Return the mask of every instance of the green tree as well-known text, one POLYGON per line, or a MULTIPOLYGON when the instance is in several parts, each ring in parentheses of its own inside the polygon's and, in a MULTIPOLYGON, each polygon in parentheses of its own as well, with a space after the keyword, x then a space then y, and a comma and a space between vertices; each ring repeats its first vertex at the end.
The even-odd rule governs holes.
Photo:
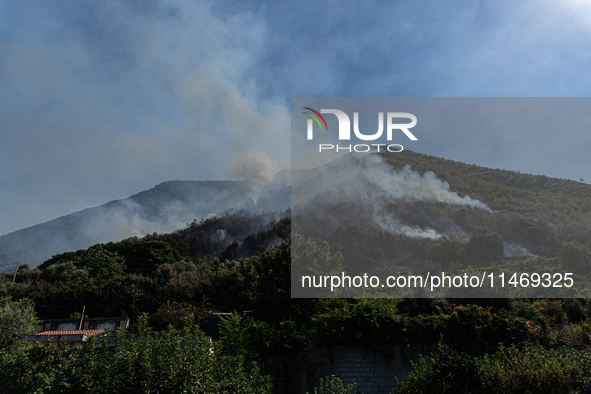
POLYGON ((371 233, 363 227, 352 225, 338 227, 327 240, 334 251, 338 251, 342 253, 344 259, 342 264, 345 271, 351 274, 358 274, 366 271, 383 263, 383 253, 377 241, 376 235, 371 233))
POLYGON ((291 286, 295 294, 302 294, 301 281, 302 276, 335 275, 340 275, 343 270, 343 256, 338 252, 332 255, 330 249, 328 242, 319 242, 309 238, 305 238, 300 235, 295 235, 292 239, 292 246, 291 267, 292 265, 291 278, 292 282, 291 286))
POLYGON ((497 233, 475 233, 470 239, 466 246, 465 256, 468 261, 479 261, 483 260, 488 262, 492 261, 496 261, 502 258, 504 254, 504 244, 502 239, 497 233))
POLYGON ((0 312, 0 352, 13 352, 18 348, 19 344, 25 341, 25 336, 37 333, 40 327, 34 308, 34 304, 31 300, 25 299, 15 302, 11 301, 9 298, 0 303, 0 312))
POLYGON ((566 242, 561 245, 558 254, 559 259, 564 269, 574 272, 584 272, 591 264, 591 253, 585 245, 577 242, 566 242))
POLYGON ((125 262, 123 257, 115 253, 108 251, 102 244, 98 244, 91 247, 83 253, 83 256, 78 264, 88 270, 92 278, 107 280, 113 278, 119 278, 123 275, 125 268, 125 262))
POLYGON ((267 321, 279 321, 282 317, 286 317, 291 303, 291 283, 290 279, 291 265, 291 245, 284 240, 279 246, 262 254, 260 258, 252 258, 255 278, 253 297, 251 304, 257 318, 267 321))
POLYGON ((458 262, 461 260, 464 253, 464 246, 461 241, 457 240, 444 239, 436 242, 429 246, 427 250, 427 260, 441 263, 443 268, 449 268, 451 262, 458 262))
POLYGON ((120 252, 125 256, 125 261, 128 269, 132 272, 145 275, 151 275, 161 264, 173 264, 180 258, 178 254, 170 244, 163 240, 143 240, 133 244, 124 251, 120 252))

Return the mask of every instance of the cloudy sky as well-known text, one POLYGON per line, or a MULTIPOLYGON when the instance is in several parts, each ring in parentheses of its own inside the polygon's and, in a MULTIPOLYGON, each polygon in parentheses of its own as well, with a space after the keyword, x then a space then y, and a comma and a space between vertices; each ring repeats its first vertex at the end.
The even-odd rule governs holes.
MULTIPOLYGON (((0 0, 0 235, 145 190, 165 180, 240 179, 262 168, 282 169, 290 166, 290 98, 295 96, 392 97, 586 97, 591 90, 591 1, 486 1, 309 1, 287 2, 234 1, 82 0, 0 0)), ((437 144, 415 145, 412 149, 460 161, 578 180, 583 177, 591 181, 591 134, 582 128, 568 128, 540 136, 534 128, 509 136, 501 126, 496 135, 471 133, 469 147, 458 144, 452 132, 437 144), (490 146, 497 139, 505 142, 496 150, 490 146)))

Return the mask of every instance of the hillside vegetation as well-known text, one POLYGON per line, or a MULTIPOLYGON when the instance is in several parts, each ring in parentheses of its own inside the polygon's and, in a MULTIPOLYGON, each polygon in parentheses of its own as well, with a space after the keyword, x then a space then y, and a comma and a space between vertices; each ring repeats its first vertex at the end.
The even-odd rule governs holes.
POLYGON ((412 169, 423 175, 426 171, 433 171, 438 178, 448 183, 452 191, 456 192, 462 197, 466 195, 484 202, 494 211, 501 213, 502 220, 497 220, 498 224, 491 220, 489 224, 499 230, 507 232, 513 227, 523 233, 523 238, 540 236, 538 232, 542 230, 546 236, 554 236, 562 240, 577 241, 586 244, 591 237, 591 185, 579 182, 505 170, 487 168, 408 151, 393 155, 383 154, 384 159, 395 169, 400 169, 407 165, 411 165, 412 169), (502 222, 509 219, 509 223, 502 222))

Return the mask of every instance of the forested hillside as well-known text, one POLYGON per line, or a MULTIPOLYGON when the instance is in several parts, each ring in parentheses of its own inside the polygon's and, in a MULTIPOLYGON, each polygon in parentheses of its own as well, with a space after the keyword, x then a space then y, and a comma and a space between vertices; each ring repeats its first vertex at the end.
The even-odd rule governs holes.
MULTIPOLYGON (((340 268, 354 274, 353 262, 362 259, 368 272, 396 272, 411 268, 420 269, 426 261, 444 268, 489 264, 519 257, 526 266, 537 266, 555 270, 567 267, 580 276, 589 264, 588 234, 591 230, 589 215, 591 186, 583 183, 480 167, 406 151, 401 154, 382 155, 395 173, 408 165, 422 175, 429 171, 448 184, 450 190, 487 204, 492 210, 434 201, 386 199, 387 213, 404 225, 431 229, 439 233, 438 238, 391 231, 368 222, 363 208, 352 210, 350 205, 324 207, 337 213, 334 217, 347 217, 347 223, 332 222, 314 214, 298 214, 293 219, 294 234, 314 235, 315 242, 328 242, 332 255, 341 255, 340 268)), ((97 315, 105 316, 124 315, 131 316, 141 312, 156 313, 163 308, 206 308, 218 310, 253 309, 254 289, 240 283, 252 274, 258 258, 291 237, 292 225, 290 210, 256 214, 246 210, 237 210, 218 217, 196 221, 176 232, 127 238, 122 241, 105 243, 72 252, 59 253, 47 260, 37 270, 27 265, 18 272, 15 286, 9 283, 12 278, 11 265, 0 281, 0 292, 17 297, 33 298, 42 317, 67 317, 85 305, 97 315), (253 292, 239 295, 235 291, 253 292)), ((208 210, 197 203, 218 197, 217 205, 233 201, 232 192, 243 196, 249 187, 243 182, 172 182, 132 197, 142 206, 145 217, 165 217, 167 212, 160 205, 172 200, 196 203, 195 208, 208 210)), ((274 200, 286 203, 290 200, 284 196, 274 200)))
POLYGON ((195 219, 199 220, 233 210, 245 209, 252 213, 284 210, 289 207, 289 190, 276 190, 259 199, 257 207, 253 204, 250 184, 246 181, 168 181, 125 199, 110 202, 100 206, 83 210, 37 225, 8 234, 0 236, 0 270, 13 270, 17 261, 33 267, 58 253, 86 248, 95 244, 124 239, 135 236, 143 236, 154 233, 169 233, 185 227, 195 219))
POLYGON ((503 213, 504 220, 509 219, 509 223, 491 224, 501 230, 504 226, 506 231, 515 228, 522 232, 528 232, 523 236, 540 237, 539 229, 549 236, 555 236, 561 239, 587 243, 591 237, 591 185, 585 183, 548 177, 543 175, 534 175, 505 170, 487 168, 408 151, 395 155, 381 155, 395 169, 400 169, 406 165, 410 165, 412 169, 422 174, 428 171, 434 172, 438 178, 448 183, 451 189, 461 196, 468 195, 487 204, 494 211, 503 213))

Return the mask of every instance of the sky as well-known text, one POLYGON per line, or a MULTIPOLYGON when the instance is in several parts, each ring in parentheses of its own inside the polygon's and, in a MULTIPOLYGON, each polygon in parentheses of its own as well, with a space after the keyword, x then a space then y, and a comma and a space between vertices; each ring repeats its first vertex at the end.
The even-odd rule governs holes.
MULTIPOLYGON (((290 167, 290 101, 292 97, 587 97, 591 88, 591 1, 409 1, 301 1, 297 2, 113 0, 0 0, 0 235, 143 191, 167 180, 207 180, 256 178, 262 169, 276 171, 290 167)), ((591 178, 591 134, 584 128, 561 128, 541 136, 535 128, 520 130, 518 137, 499 126, 493 133, 472 132, 466 146, 466 133, 444 135, 437 143, 413 145, 413 150, 479 165, 578 180, 591 178)))

